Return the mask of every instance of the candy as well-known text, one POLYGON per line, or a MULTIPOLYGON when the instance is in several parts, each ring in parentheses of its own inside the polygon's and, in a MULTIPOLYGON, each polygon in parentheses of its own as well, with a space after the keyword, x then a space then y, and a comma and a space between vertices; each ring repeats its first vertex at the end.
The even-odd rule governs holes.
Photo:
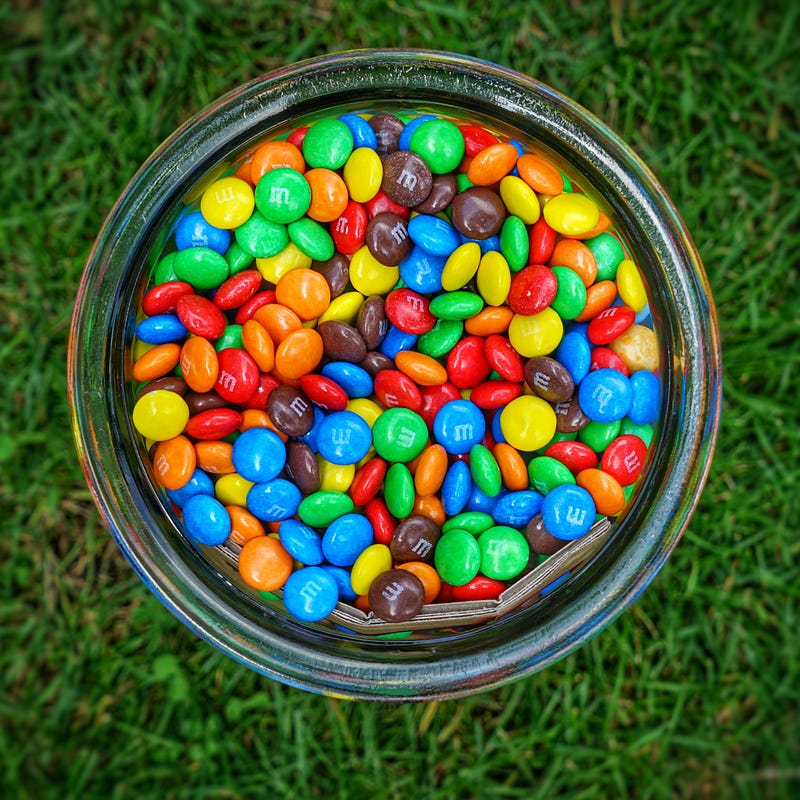
POLYGON ((598 515, 618 516, 645 469, 661 403, 658 339, 650 318, 646 285, 633 258, 598 201, 535 149, 475 123, 419 114, 349 112, 298 127, 283 139, 261 142, 227 175, 213 181, 179 218, 155 264, 135 325, 129 370, 135 382, 132 425, 151 447, 154 479, 170 500, 189 539, 236 556, 243 583, 262 593, 278 592, 289 615, 306 622, 323 621, 340 601, 391 624, 411 622, 429 602, 493 601, 541 560, 586 534, 598 515))

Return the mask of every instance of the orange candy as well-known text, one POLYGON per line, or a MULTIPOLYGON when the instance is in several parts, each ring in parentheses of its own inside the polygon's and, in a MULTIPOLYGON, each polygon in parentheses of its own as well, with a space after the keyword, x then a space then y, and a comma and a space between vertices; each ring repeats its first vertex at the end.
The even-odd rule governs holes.
POLYGON ((290 142, 282 141, 272 141, 261 145, 254 153, 250 165, 251 182, 255 185, 264 173, 270 170, 283 167, 292 168, 301 173, 305 171, 305 161, 300 150, 290 142))
POLYGON ((499 467, 504 486, 510 491, 521 491, 528 488, 529 477, 526 463, 518 451, 508 443, 500 442, 495 445, 492 452, 499 467))
POLYGON ((531 153, 521 155, 516 164, 520 177, 538 193, 546 195, 556 195, 561 193, 564 188, 563 177, 557 168, 544 159, 531 153))
POLYGON ((229 514, 231 519, 231 530, 228 538, 234 543, 243 547, 245 543, 252 539, 266 535, 266 532, 260 520, 247 510, 239 506, 231 505, 225 507, 229 514))
POLYGON ((191 441, 183 434, 178 436, 159 442, 154 453, 153 464, 156 480, 167 489, 176 490, 184 486, 190 479, 196 467, 196 460, 195 451, 191 441))
POLYGON ((576 239, 565 238, 557 242, 549 261, 549 266, 565 266, 574 270, 580 277, 585 287, 589 287, 594 283, 597 273, 597 265, 595 256, 586 244, 576 239))
POLYGON ((516 148, 509 143, 498 143, 487 147, 473 157, 467 171, 467 177, 470 182, 478 186, 488 186, 497 182, 511 172, 517 162, 518 152, 516 148))
POLYGON ((448 466, 448 455, 443 446, 437 443, 427 447, 418 458, 414 478, 415 488, 418 495, 423 497, 433 495, 440 489, 445 477, 448 466))
POLYGON ((311 189, 311 203, 306 215, 319 222, 326 223, 338 219, 344 211, 350 198, 345 182, 339 174, 329 169, 323 168, 314 168, 305 173, 305 177, 311 189))
POLYGON ((153 347, 143 354, 133 363, 132 376, 135 381, 150 381, 165 376, 175 368, 180 358, 181 346, 175 343, 165 343, 153 347))
POLYGON ((275 349, 274 344, 265 327, 257 319, 249 319, 242 326, 242 343, 244 348, 255 361, 262 372, 269 372, 274 368, 275 360, 275 349))
POLYGON ((280 303, 272 303, 259 307, 252 317, 263 326, 275 345, 279 345, 291 332, 302 328, 302 321, 294 311, 280 303))
POLYGON ((427 604, 434 602, 438 595, 441 589, 441 580, 436 569, 431 565, 423 562, 415 561, 413 562, 407 562, 397 565, 398 569, 407 570, 419 578, 423 585, 424 593, 424 602, 427 604))
POLYGON ((328 308, 331 298, 329 284, 321 273, 308 268, 298 268, 285 273, 279 280, 275 288, 277 302, 292 310, 301 320, 308 321, 316 319, 328 308))
POLYGON ((180 354, 180 363, 181 373, 188 386, 195 392, 204 393, 212 390, 217 380, 219 368, 217 352, 209 340, 198 335, 187 339, 182 346, 180 354))
POLYGON ((417 351, 406 350, 396 353, 395 362, 397 369, 407 375, 419 386, 431 386, 440 385, 446 382, 448 377, 445 367, 433 358, 417 351))
POLYGON ((242 579, 250 586, 261 591, 274 591, 282 587, 293 571, 294 563, 292 556, 287 552, 279 540, 271 536, 260 536, 249 540, 244 545, 239 556, 238 567, 242 579))
POLYGON ((604 515, 613 516, 619 513, 625 505, 625 497, 624 492, 620 484, 612 475, 596 468, 588 468, 579 472, 576 477, 576 484, 587 491, 592 496, 598 513, 604 515))
POLYGON ((617 291, 615 282, 608 280, 598 282, 587 288, 587 299, 585 308, 574 320, 580 322, 588 321, 595 317, 598 313, 609 307, 613 302, 616 297, 617 291))
POLYGON ((437 495, 421 496, 417 495, 415 499, 412 513, 421 515, 429 518, 441 527, 447 518, 441 501, 437 495))
POLYGON ((312 372, 322 359, 324 352, 324 346, 322 338, 316 330, 311 328, 301 328, 292 332, 281 342, 276 351, 275 362, 275 368, 284 377, 295 380, 312 372))
POLYGON ((506 306, 500 306, 494 307, 486 306, 479 312, 465 321, 465 331, 470 334, 480 336, 488 336, 492 334, 501 334, 506 332, 514 316, 514 312, 506 306))
POLYGON ((232 463, 232 444, 221 440, 202 440, 194 443, 197 467, 208 473, 215 474, 229 474, 236 471, 232 463))
POLYGON ((242 421, 238 431, 243 432, 251 428, 261 427, 268 428, 276 433, 284 442, 288 441, 288 435, 277 429, 266 411, 258 409, 245 409, 242 413, 242 421))

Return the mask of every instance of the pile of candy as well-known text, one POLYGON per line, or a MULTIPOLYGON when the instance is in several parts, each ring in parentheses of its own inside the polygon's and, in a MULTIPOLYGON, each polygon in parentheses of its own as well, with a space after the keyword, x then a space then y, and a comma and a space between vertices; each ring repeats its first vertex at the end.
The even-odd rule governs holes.
POLYGON ((494 599, 546 557, 585 535, 597 518, 621 513, 644 466, 659 406, 658 347, 641 275, 607 217, 587 194, 540 152, 472 122, 426 114, 348 113, 322 118, 262 144, 207 187, 182 213, 153 269, 132 343, 133 424, 151 450, 154 477, 165 489, 186 534, 201 545, 235 547, 241 579, 263 593, 279 592, 290 615, 307 622, 325 619, 341 601, 388 622, 408 622, 430 603, 494 599))

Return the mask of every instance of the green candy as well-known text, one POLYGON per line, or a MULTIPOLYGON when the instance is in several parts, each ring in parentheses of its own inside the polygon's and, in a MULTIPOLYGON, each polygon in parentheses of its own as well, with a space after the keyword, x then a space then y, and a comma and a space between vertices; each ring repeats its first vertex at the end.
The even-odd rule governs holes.
POLYGON ((222 335, 214 343, 214 347, 218 353, 225 349, 230 348, 242 349, 242 325, 233 324, 226 326, 222 335))
POLYGON ((443 174, 454 171, 462 161, 465 151, 465 143, 462 133, 456 125, 446 120, 434 119, 425 122, 418 126, 411 136, 409 143, 409 150, 420 156, 427 165, 433 174, 443 174))
POLYGON ((178 280, 185 281, 191 284, 195 289, 204 291, 218 287, 229 275, 229 268, 224 256, 212 249, 203 247, 190 247, 175 254, 173 269, 178 280))
POLYGON ((331 524, 335 520, 344 515, 353 512, 354 508, 353 502, 349 495, 341 492, 321 490, 313 493, 304 498, 298 506, 298 515, 302 522, 313 527, 324 527, 331 524))
POLYGON ((384 411, 376 420, 372 428, 373 444, 378 455, 391 462, 406 462, 411 461, 419 455, 425 447, 428 437, 428 429, 423 419, 415 412, 409 409, 401 407, 395 407, 384 411))
POLYGON ((421 335, 417 342, 417 349, 422 353, 434 358, 438 358, 449 353, 461 338, 463 331, 463 321, 459 319, 439 319, 431 330, 421 335))
POLYGON ((454 586, 460 586, 466 584, 478 574, 481 564, 481 550, 477 541, 474 536, 465 530, 453 529, 442 535, 437 544, 434 554, 434 565, 442 580, 454 586))
POLYGON ((563 320, 573 320, 585 309, 587 296, 586 288, 580 276, 573 269, 563 266, 555 266, 551 269, 557 280, 557 289, 556 294, 550 305, 559 315, 563 320))
POLYGON ((255 191, 255 206, 266 219, 276 223, 287 224, 299 219, 305 214, 311 203, 311 189, 309 183, 300 172, 288 167, 282 167, 267 171, 258 182, 255 191))
POLYGON ((591 250, 597 263, 597 270, 596 281, 615 280, 618 266, 625 256, 621 243, 615 236, 607 232, 603 232, 596 236, 583 241, 585 245, 591 250))
POLYGON ((481 534, 477 540, 481 556, 480 571, 484 576, 498 580, 510 580, 518 576, 527 566, 530 555, 530 547, 522 533, 512 527, 499 525, 490 528, 481 534))
POLYGON ((638 424, 634 422, 627 416, 621 420, 619 435, 627 435, 629 434, 638 436, 649 448, 654 434, 653 426, 648 424, 638 424))
POLYGON ((225 253, 225 259, 229 266, 230 275, 234 275, 250 266, 253 262, 253 256, 245 251, 236 241, 233 241, 225 253))
POLYGON ((334 243, 332 237, 323 225, 307 216, 290 223, 287 227, 289 239, 305 254, 316 261, 326 261, 334 255, 334 243))
POLYGON ((579 431, 578 440, 587 445, 597 453, 602 453, 618 434, 621 426, 621 421, 617 420, 612 422, 606 423, 592 421, 579 431))
POLYGON ((526 265, 530 250, 530 242, 528 230, 524 222, 518 216, 510 215, 505 219, 500 232, 500 249, 510 268, 514 272, 518 272, 526 265))
POLYGON ((248 254, 257 258, 268 258, 276 255, 284 249, 289 241, 289 236, 285 226, 268 220, 259 212, 255 210, 249 219, 237 227, 234 233, 236 242, 248 254))
POLYGON ((537 456, 528 463, 528 470, 530 481, 534 489, 544 495, 559 485, 568 484, 575 484, 575 478, 567 467, 561 462, 554 458, 547 456, 537 456))
POLYGON ((384 482, 384 500, 389 511, 395 518, 404 518, 410 515, 413 509, 415 494, 413 475, 403 463, 394 463, 388 468, 384 482))
POLYGON ((469 467, 472 478, 477 487, 489 497, 494 497, 498 495, 502 487, 501 471, 495 458, 491 451, 483 445, 477 444, 471 448, 469 458, 469 467))
POLYGON ((179 280, 174 270, 174 264, 177 256, 177 252, 172 252, 160 259, 154 270, 153 281, 156 286, 169 281, 179 280))
POLYGON ((466 173, 459 172, 456 177, 457 187, 457 193, 460 193, 475 185, 468 178, 466 173))
POLYGON ((455 529, 460 529, 466 531, 472 535, 477 536, 494 525, 494 520, 488 513, 474 511, 472 512, 467 511, 459 514, 446 520, 441 529, 444 534, 455 529))
POLYGON ((440 319, 451 320, 464 320, 478 313, 484 307, 484 300, 478 295, 467 291, 460 290, 448 292, 439 295, 432 300, 429 307, 430 313, 440 319))
POLYGON ((317 121, 310 126, 303 140, 302 151, 305 160, 309 167, 336 170, 344 165, 352 152, 354 145, 353 135, 346 123, 336 118, 325 118, 317 121))

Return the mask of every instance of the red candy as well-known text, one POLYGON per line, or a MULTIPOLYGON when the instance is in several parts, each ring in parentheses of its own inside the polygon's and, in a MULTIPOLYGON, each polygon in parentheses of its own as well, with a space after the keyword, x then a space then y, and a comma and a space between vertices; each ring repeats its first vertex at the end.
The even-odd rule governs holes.
POLYGON ((381 370, 374 378, 374 392, 379 402, 386 408, 399 407, 409 408, 414 411, 419 411, 422 406, 422 398, 420 390, 412 379, 398 370, 381 370))
POLYGON ((260 372, 255 360, 245 351, 237 348, 225 348, 218 354, 219 366, 219 372, 215 387, 216 392, 225 400, 232 403, 244 403, 255 393, 259 386, 260 372))
POLYGON ((273 376, 266 374, 259 375, 259 383, 254 392, 244 404, 246 408, 265 411, 267 406, 267 400, 271 391, 280 385, 279 381, 273 376))
POLYGON ((176 314, 182 323, 190 333, 203 337, 212 341, 217 339, 224 333, 227 323, 224 313, 211 301, 196 294, 186 294, 178 298, 176 305, 176 314))
POLYGON ((322 375, 312 373, 302 376, 299 380, 300 388, 304 391, 311 401, 324 410, 333 411, 344 410, 348 402, 349 398, 345 390, 334 381, 322 375))
POLYGON ((590 369, 595 370, 605 368, 615 369, 628 377, 629 373, 627 366, 621 357, 611 349, 606 347, 596 347, 591 350, 591 356, 590 369))
POLYGON ((626 434, 616 438, 608 446, 601 457, 601 466, 602 470, 615 478, 622 487, 627 486, 635 482, 640 475, 647 455, 647 446, 641 438, 633 434, 626 434))
POLYGON ((257 310, 264 306, 274 304, 276 301, 275 291, 271 289, 259 292, 254 295, 240 307, 235 316, 234 321, 235 324, 243 325, 247 321, 252 318, 257 310))
POLYGON ((524 364, 523 360, 506 337, 496 334, 491 334, 486 338, 484 348, 487 359, 491 367, 506 380, 520 383, 524 378, 524 364))
POLYGON ((446 365, 448 376, 453 385, 460 389, 473 388, 485 380, 489 375, 492 368, 484 352, 484 341, 480 336, 472 335, 464 338, 455 346, 448 356, 446 365))
POLYGON ((529 247, 528 264, 534 265, 547 263, 552 255, 556 242, 556 231, 548 224, 542 215, 537 222, 531 226, 529 236, 529 247))
POLYGON ((400 330, 407 333, 420 335, 432 330, 437 320, 429 310, 430 301, 422 295, 405 287, 391 291, 385 301, 385 312, 390 322, 400 330))
POLYGON ((349 490, 350 497, 356 507, 364 506, 374 498, 382 486, 387 469, 387 463, 379 457, 373 458, 357 471, 349 490))
POLYGON ((255 296, 262 284, 262 276, 257 270, 245 270, 230 277, 219 286, 214 296, 213 303, 222 310, 230 310, 241 306, 255 296))
POLYGON ((528 316, 538 313, 548 307, 555 297, 557 289, 557 278, 550 268, 540 265, 531 265, 524 268, 512 278, 507 301, 510 308, 517 314, 528 316))
POLYGON ((216 440, 221 439, 231 434, 239 428, 242 422, 242 415, 234 409, 227 407, 222 407, 203 411, 190 418, 186 426, 186 434, 193 438, 201 440, 216 440))
POLYGON ((435 416, 445 403, 453 400, 457 400, 461 398, 460 391, 449 381, 439 385, 423 387, 420 390, 422 398, 422 405, 418 412, 430 430, 432 426, 435 416))
POLYGON ((408 218, 410 212, 408 208, 395 203, 380 189, 373 198, 365 203, 364 206, 370 219, 386 211, 392 212, 404 218, 408 218))
POLYGON ((460 586, 452 586, 452 600, 457 601, 486 600, 496 600, 506 588, 506 584, 502 581, 479 575, 474 578, 467 583, 460 586))
POLYGON ((349 200, 344 211, 330 226, 330 231, 336 250, 345 255, 353 255, 364 243, 368 219, 367 211, 362 204, 349 200))
POLYGON ((585 469, 597 467, 597 455, 591 447, 579 441, 566 440, 553 443, 545 450, 544 455, 556 459, 567 467, 574 476, 585 469))
POLYGON ((383 498, 375 497, 367 503, 364 508, 363 512, 371 524, 373 529, 375 543, 389 545, 396 526, 395 520, 389 511, 383 498))
POLYGON ((522 386, 518 383, 507 381, 491 380, 480 384, 471 391, 470 399, 478 408, 491 410, 503 407, 522 393, 522 386))
POLYGON ((465 147, 465 152, 468 157, 472 158, 487 147, 498 143, 498 138, 489 131, 482 127, 470 125, 464 125, 459 128, 464 139, 465 147))
POLYGON ((142 310, 148 317, 174 311, 179 298, 185 295, 194 294, 194 289, 189 283, 181 281, 169 281, 155 286, 147 292, 142 301, 142 310))
POLYGON ((603 345, 612 342, 628 329, 635 321, 635 312, 628 306, 621 305, 619 306, 612 306, 598 313, 589 323, 587 330, 587 337, 592 344, 603 345))

